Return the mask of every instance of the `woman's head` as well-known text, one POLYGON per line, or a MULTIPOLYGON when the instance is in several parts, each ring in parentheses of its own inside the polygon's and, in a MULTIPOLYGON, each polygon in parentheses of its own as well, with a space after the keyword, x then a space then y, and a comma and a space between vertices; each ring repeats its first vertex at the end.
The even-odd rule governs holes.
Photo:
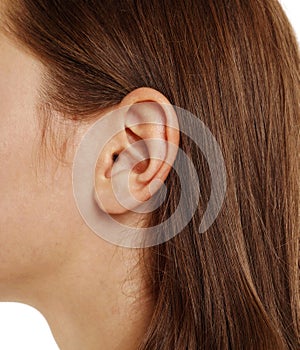
MULTIPOLYGON (((190 157, 197 171, 200 183, 199 205, 191 221, 177 236, 163 244, 145 250, 147 265, 142 275, 154 305, 152 318, 141 345, 142 349, 281 348, 297 348, 299 305, 297 282, 298 213, 297 124, 299 113, 299 54, 294 34, 279 4, 275 1, 175 1, 106 1, 41 1, 19 0, 2 6, 1 17, 4 34, 1 38, 1 113, 3 117, 1 153, 2 162, 1 181, 4 185, 1 216, 1 238, 6 244, 0 279, 7 281, 12 271, 15 278, 43 278, 79 256, 85 262, 92 258, 81 253, 96 255, 100 250, 108 259, 115 249, 90 232, 79 215, 73 198, 71 177, 73 156, 83 134, 91 124, 109 112, 124 108, 126 112, 120 120, 122 132, 108 143, 97 164, 96 191, 105 195, 106 207, 101 208, 127 222, 133 221, 133 213, 116 206, 108 177, 115 156, 133 141, 159 138, 177 145, 190 157), (219 144, 224 158, 227 175, 227 193, 221 211, 211 227, 200 236, 198 229, 210 195, 211 183, 209 168, 202 153, 192 140, 160 123, 176 123, 176 114, 165 112, 160 103, 178 106, 196 115, 210 130, 219 144), (137 128, 127 128, 126 121, 133 109, 141 125, 137 128), (142 123, 150 115, 158 125, 151 127, 142 123), (143 109, 140 103, 152 101, 156 107, 143 109), (22 264, 15 265, 17 252, 22 264)), ((180 196, 180 181, 169 165, 151 160, 152 148, 145 142, 140 152, 151 159, 140 164, 130 185, 135 196, 142 202, 148 199, 147 181, 154 176, 166 183, 168 197, 161 206, 146 217, 147 225, 154 226, 165 220, 174 212, 180 196)), ((185 177, 192 195, 195 184, 188 171, 185 177)), ((135 263, 140 254, 123 250, 126 259, 134 255, 135 263)), ((178 220, 182 220, 183 213, 179 213, 178 220)))

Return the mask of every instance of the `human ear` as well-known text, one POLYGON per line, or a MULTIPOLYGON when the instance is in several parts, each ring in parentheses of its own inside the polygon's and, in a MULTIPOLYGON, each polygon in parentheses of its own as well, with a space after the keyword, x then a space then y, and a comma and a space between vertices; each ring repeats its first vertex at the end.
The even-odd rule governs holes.
POLYGON ((170 172, 173 163, 176 157, 179 140, 178 120, 174 108, 164 96, 156 90, 149 88, 139 88, 127 95, 117 107, 121 112, 120 117, 113 122, 119 123, 119 132, 111 138, 104 147, 98 159, 95 175, 95 191, 97 203, 102 210, 110 214, 122 214, 135 208, 149 200, 163 184, 170 172))

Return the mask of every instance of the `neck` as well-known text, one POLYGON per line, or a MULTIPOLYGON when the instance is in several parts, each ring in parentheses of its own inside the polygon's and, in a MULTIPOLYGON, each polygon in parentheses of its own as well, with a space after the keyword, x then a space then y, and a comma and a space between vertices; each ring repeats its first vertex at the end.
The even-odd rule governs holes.
POLYGON ((138 256, 137 251, 116 247, 105 242, 94 234, 88 243, 83 241, 80 246, 79 253, 50 275, 24 283, 27 289, 21 291, 22 299, 17 301, 25 302, 39 310, 47 320, 57 344, 61 350, 128 349, 136 349, 143 336, 152 316, 152 304, 150 298, 147 298, 141 271, 136 269, 138 256), (99 249, 99 243, 106 245, 105 249, 99 249))

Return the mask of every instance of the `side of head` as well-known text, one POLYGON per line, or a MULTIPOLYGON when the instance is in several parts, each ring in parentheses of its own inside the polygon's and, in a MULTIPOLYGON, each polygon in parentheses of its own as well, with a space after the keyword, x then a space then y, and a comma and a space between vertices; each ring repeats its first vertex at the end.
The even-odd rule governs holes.
MULTIPOLYGON (((7 75, 1 86, 1 113, 4 109, 2 159, 8 172, 1 170, 5 191, 3 205, 9 208, 8 215, 2 213, 0 224, 4 232, 14 232, 8 240, 7 259, 17 242, 29 242, 20 251, 23 258, 23 278, 58 268, 58 264, 78 253, 79 245, 87 231, 74 203, 71 178, 72 161, 83 134, 93 122, 112 112, 124 108, 125 113, 117 120, 121 131, 108 142, 99 157, 95 173, 95 186, 100 210, 115 216, 122 222, 132 222, 136 205, 131 203, 125 207, 116 200, 112 186, 111 170, 114 164, 134 161, 134 155, 115 161, 131 143, 142 140, 137 156, 143 159, 126 180, 132 194, 141 204, 154 194, 149 190, 149 182, 154 179, 165 184, 168 196, 162 205, 151 213, 142 216, 150 227, 160 224, 174 212, 180 199, 180 181, 172 166, 179 162, 177 153, 165 147, 159 150, 164 156, 158 161, 154 155, 158 152, 146 139, 155 138, 179 146, 194 164, 200 182, 200 198, 194 198, 194 180, 187 170, 184 177, 192 195, 186 201, 200 200, 197 209, 189 223, 178 235, 162 244, 147 249, 147 284, 155 302, 154 312, 140 349, 199 349, 199 344, 208 349, 250 348, 277 349, 294 348, 298 343, 297 319, 299 315, 297 279, 297 234, 299 197, 297 159, 297 120, 299 116, 299 54, 295 36, 278 2, 236 1, 225 2, 203 1, 124 1, 120 2, 19 0, 3 6, 2 19, 5 36, 32 56, 19 62, 24 72, 7 75), (178 123, 181 131, 183 119, 163 109, 163 104, 178 106, 197 116, 209 129, 219 144, 224 158, 227 175, 226 197, 218 217, 206 232, 199 234, 198 229, 210 196, 211 182, 208 164, 197 145, 183 133, 167 125, 178 123), (20 175, 20 164, 27 168, 39 140, 43 144, 41 157, 43 168, 38 181, 32 179, 32 172, 20 175), (16 81, 20 96, 15 96, 18 103, 8 102, 16 81), (34 257, 44 265, 43 269, 33 269, 34 257), (25 201, 29 193, 35 193, 35 200, 25 201), (139 126, 129 124, 133 114, 139 126), (17 121, 24 114, 28 123, 17 121), (22 109, 25 102, 28 107, 28 116, 22 109), (39 217, 33 231, 33 217, 39 217), (54 154, 60 162, 49 161, 54 154), (30 233, 29 238, 21 235, 20 231, 30 233), (51 228, 42 236, 46 226, 51 228)), ((122 197, 124 183, 123 172, 116 179, 122 197)), ((2 63, 3 72, 10 62, 8 55, 2 63)), ((177 223, 169 227, 170 232, 176 231, 177 223)), ((9 261, 6 270, 0 273, 7 278, 9 261)), ((178 212, 178 223, 185 214, 178 212)), ((20 279, 19 272, 13 271, 15 278, 20 279)), ((184 126, 193 130, 193 125, 184 126)))

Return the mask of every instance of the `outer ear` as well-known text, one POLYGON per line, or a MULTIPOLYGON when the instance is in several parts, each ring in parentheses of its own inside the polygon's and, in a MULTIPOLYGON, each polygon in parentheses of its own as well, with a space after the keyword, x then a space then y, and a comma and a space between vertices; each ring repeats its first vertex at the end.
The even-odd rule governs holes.
POLYGON ((110 214, 122 214, 146 202, 161 186, 167 177, 176 158, 179 141, 179 132, 177 116, 173 107, 161 93, 151 88, 139 88, 128 94, 118 106, 124 111, 120 120, 122 131, 110 140, 105 146, 96 166, 95 183, 96 197, 100 208, 110 214))

